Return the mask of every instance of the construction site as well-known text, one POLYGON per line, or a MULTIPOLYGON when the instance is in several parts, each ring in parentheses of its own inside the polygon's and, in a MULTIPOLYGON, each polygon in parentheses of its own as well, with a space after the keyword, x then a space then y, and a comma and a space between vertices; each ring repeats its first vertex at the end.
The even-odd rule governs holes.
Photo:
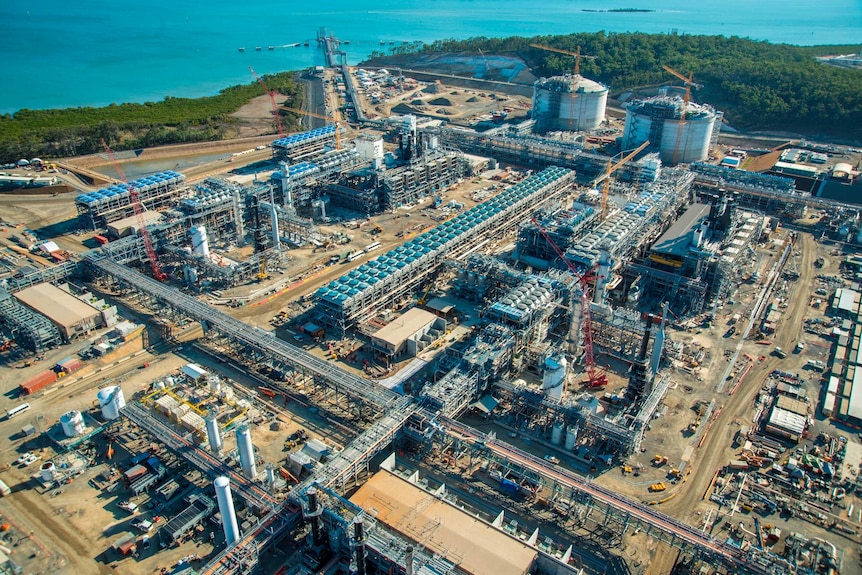
MULTIPOLYGON (((1 568, 10 573, 374 573, 511 575, 860 573, 862 537, 860 406, 855 392, 860 306, 858 246, 829 239, 853 235, 862 221, 858 207, 811 195, 789 178, 731 168, 718 159, 721 113, 691 101, 692 77, 667 69, 684 86, 628 106, 625 122, 606 118, 607 87, 580 76, 576 51, 574 75, 535 81, 530 119, 478 111, 449 124, 429 115, 369 116, 373 99, 394 107, 431 85, 394 71, 349 68, 338 38, 322 30, 317 37, 329 65, 315 74, 327 109, 308 113, 308 131, 284 134, 275 97, 271 98, 278 135, 266 149, 230 158, 230 173, 192 178, 171 170, 128 181, 109 147, 104 147, 122 181, 62 199, 72 232, 49 236, 50 225, 26 232, 23 252, 8 249, 0 291, 1 359, 10 465, 0 472, 1 568)), ((0 205, 1 239, 12 244, 28 221, 14 221, 14 204, 0 205)))

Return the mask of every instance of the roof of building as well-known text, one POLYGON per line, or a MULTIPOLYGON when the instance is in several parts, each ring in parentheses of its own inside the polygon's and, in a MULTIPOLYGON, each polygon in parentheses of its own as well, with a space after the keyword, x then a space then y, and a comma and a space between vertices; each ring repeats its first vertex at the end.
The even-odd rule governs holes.
POLYGON ((426 302, 425 307, 447 315, 455 306, 446 298, 436 297, 426 302))
POLYGON ((652 247, 651 251, 663 254, 682 256, 687 253, 693 242, 694 232, 707 217, 709 212, 709 206, 705 204, 693 204, 686 211, 658 240, 652 247))
POLYGON ((800 435, 805 431, 806 423, 806 417, 775 406, 770 416, 769 423, 772 426, 777 427, 794 435, 800 435))
POLYGON ((433 313, 414 307, 373 334, 374 338, 381 340, 393 345, 397 346, 421 329, 436 320, 436 316, 433 313))
POLYGON ((56 324, 67 327, 71 327, 81 322, 99 315, 100 311, 65 291, 49 283, 43 283, 29 287, 14 294, 18 300, 47 317, 56 324))
POLYGON ((420 543, 430 551, 458 564, 459 568, 469 573, 479 575, 523 575, 530 570, 537 556, 537 550, 449 504, 436 498, 414 485, 387 471, 379 471, 351 497, 351 501, 374 515, 376 519, 405 536, 420 543))
POLYGON ((775 404, 777 407, 803 416, 808 414, 809 408, 807 403, 801 400, 785 395, 779 395, 775 404))
MULTIPOLYGON (((131 228, 136 233, 139 229, 139 224, 138 215, 136 214, 131 216, 125 217, 108 224, 108 230, 117 235, 121 235, 125 233, 127 229, 131 228)), ((159 211, 149 210, 141 213, 146 227, 160 222, 165 218, 159 211)))
POLYGON ((835 293, 835 296, 837 300, 837 304, 836 306, 839 310, 851 313, 855 312, 860 300, 860 293, 853 290, 845 288, 838 288, 835 293))

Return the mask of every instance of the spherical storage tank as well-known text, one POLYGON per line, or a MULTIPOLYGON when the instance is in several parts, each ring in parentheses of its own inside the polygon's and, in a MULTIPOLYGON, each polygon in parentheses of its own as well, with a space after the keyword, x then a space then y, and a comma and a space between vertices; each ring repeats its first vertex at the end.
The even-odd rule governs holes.
POLYGON ((533 107, 532 115, 536 120, 538 131, 561 130, 575 130, 586 131, 598 128, 605 118, 608 87, 579 75, 567 75, 545 79, 540 79, 534 84, 533 107))
POLYGON ((62 415, 60 419, 61 426, 65 436, 71 438, 82 434, 85 428, 85 423, 81 411, 73 410, 62 415))
POLYGON ((102 412, 102 418, 109 421, 116 419, 120 416, 120 409, 126 405, 122 389, 118 386, 113 386, 102 389, 98 392, 97 396, 102 412))
POLYGON ((720 123, 718 115, 711 107, 689 102, 686 108, 682 98, 657 97, 646 100, 635 101, 627 108, 623 142, 623 149, 635 148, 649 139, 653 148, 657 147, 662 161, 670 164, 695 162, 707 159, 714 130, 720 123), (685 107, 686 117, 682 121, 682 111, 685 107))

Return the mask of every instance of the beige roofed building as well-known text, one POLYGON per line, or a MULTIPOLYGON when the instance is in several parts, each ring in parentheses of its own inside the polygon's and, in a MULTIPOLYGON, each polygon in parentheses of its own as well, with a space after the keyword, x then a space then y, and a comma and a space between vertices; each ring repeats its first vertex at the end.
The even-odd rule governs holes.
POLYGON ((66 341, 70 341, 80 335, 88 332, 103 324, 101 311, 61 289, 49 283, 43 283, 22 290, 14 294, 19 301, 31 309, 47 317, 51 322, 55 324, 66 341))
POLYGON ((538 551, 525 543, 473 517, 461 510, 437 498, 386 470, 380 470, 351 497, 351 501, 374 515, 375 519, 433 552, 458 565, 459 569, 474 575, 524 575, 530 571, 538 555, 538 551))
POLYGON ((412 308, 379 330, 371 336, 372 346, 384 352, 391 357, 396 357, 405 353, 411 356, 415 355, 422 350, 445 332, 446 322, 432 313, 418 308, 412 308))

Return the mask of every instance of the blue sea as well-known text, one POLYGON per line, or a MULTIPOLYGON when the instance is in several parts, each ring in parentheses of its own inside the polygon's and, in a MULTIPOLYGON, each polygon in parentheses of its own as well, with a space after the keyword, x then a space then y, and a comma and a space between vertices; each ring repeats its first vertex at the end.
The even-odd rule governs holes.
POLYGON ((247 2, 216 0, 146 0, 141 2, 112 0, 5 0, 0 3, 0 54, 3 64, 0 114, 27 109, 107 105, 111 103, 157 101, 167 96, 190 97, 213 94, 223 87, 254 80, 247 67, 252 66, 260 74, 301 68, 324 63, 314 40, 320 26, 351 42, 346 47, 351 65, 376 50, 387 50, 392 43, 481 36, 546 35, 596 31, 732 35, 773 42, 805 45, 862 43, 862 2, 856 0, 531 0, 326 0, 319 2, 291 0, 252 0, 247 2), (650 9, 655 12, 600 12, 620 8, 650 9), (299 42, 300 47, 280 47, 299 42))

